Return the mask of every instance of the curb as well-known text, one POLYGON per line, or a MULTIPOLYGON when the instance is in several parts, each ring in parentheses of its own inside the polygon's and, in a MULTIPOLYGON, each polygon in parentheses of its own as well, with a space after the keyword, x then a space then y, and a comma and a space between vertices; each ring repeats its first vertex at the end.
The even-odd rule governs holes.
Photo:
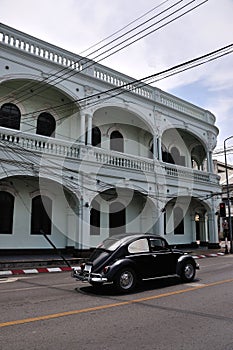
POLYGON ((203 254, 199 255, 193 255, 193 258, 196 259, 208 258, 220 256, 224 256, 226 254, 222 252, 218 252, 220 253, 213 253, 202 255, 203 254))
MULTIPOLYGON (((46 267, 27 269, 15 269, 4 271, 0 271, 0 277, 1 277, 16 275, 34 274, 43 273, 61 272, 68 271, 72 271, 72 267, 67 267, 62 267, 44 268, 46 267)), ((223 252, 219 252, 217 253, 204 254, 196 255, 192 255, 194 259, 198 259, 209 258, 214 257, 223 256, 226 254, 223 252)))
POLYGON ((30 274, 46 273, 51 272, 56 272, 71 271, 72 269, 72 267, 55 267, 51 268, 42 268, 24 269, 16 269, 5 271, 0 271, 0 277, 5 276, 13 275, 30 274))

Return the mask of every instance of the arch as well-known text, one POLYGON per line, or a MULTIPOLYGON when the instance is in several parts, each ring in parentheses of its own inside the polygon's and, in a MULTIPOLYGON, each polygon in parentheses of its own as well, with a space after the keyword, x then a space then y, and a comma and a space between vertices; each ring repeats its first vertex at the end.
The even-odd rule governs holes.
POLYGON ((19 109, 15 104, 10 103, 6 103, 2 105, 0 111, 0 126, 13 129, 18 130, 20 129, 21 113, 19 109))
POLYGON ((51 229, 52 223, 51 219, 52 215, 52 201, 49 197, 45 196, 38 195, 38 196, 32 198, 31 222, 31 234, 34 235, 42 234, 40 233, 43 232, 46 234, 50 235, 51 233, 51 229))
POLYGON ((36 133, 37 134, 50 137, 54 137, 56 127, 56 123, 55 119, 50 113, 44 112, 40 114, 37 120, 37 124, 36 133))
POLYGON ((162 160, 165 162, 184 166, 193 167, 194 162, 197 164, 199 169, 206 157, 207 151, 207 146, 205 141, 199 137, 188 130, 174 127, 164 130, 162 138, 162 160))
POLYGON ((123 106, 122 108, 122 103, 116 103, 112 102, 110 105, 110 103, 106 103, 102 106, 93 107, 93 114, 94 118, 98 115, 97 119, 95 120, 99 120, 99 117, 102 113, 105 117, 104 125, 105 123, 106 125, 106 116, 108 115, 112 115, 114 112, 117 117, 123 116, 120 120, 116 120, 114 115, 114 117, 115 123, 124 124, 128 124, 132 125, 132 119, 134 119, 134 125, 137 125, 139 128, 147 131, 153 135, 154 133, 154 126, 152 122, 151 123, 152 117, 152 113, 153 112, 149 113, 149 119, 148 116, 140 109, 134 108, 135 105, 132 104, 128 105, 129 104, 123 106), (124 112, 127 113, 129 119, 128 123, 126 118, 125 117, 124 112), (123 112, 118 113, 119 110, 123 112))
POLYGON ((0 234, 12 234, 13 223, 14 205, 14 197, 11 193, 4 191, 0 191, 0 234))
POLYGON ((110 149, 116 151, 123 153, 124 151, 124 139, 122 134, 117 130, 114 131, 113 130, 110 136, 110 149))
MULTIPOLYGON (((7 78, 3 77, 3 79, 1 82, 3 85, 3 87, 6 83, 9 90, 9 83, 13 82, 18 82, 22 83, 22 86, 29 84, 32 85, 32 91, 34 87, 36 87, 44 82, 44 79, 37 75, 31 74, 19 73, 21 74, 14 73, 14 75, 12 76, 7 75, 7 78)), ((78 102, 81 97, 82 99, 81 93, 77 94, 78 90, 79 91, 78 87, 76 90, 68 87, 65 80, 59 83, 59 87, 51 85, 52 84, 46 84, 44 85, 46 92, 48 88, 53 88, 54 90, 59 92, 72 101, 73 101, 73 104, 72 109, 74 105, 79 110, 80 106, 78 102)), ((15 100, 17 97, 16 95, 15 100)))

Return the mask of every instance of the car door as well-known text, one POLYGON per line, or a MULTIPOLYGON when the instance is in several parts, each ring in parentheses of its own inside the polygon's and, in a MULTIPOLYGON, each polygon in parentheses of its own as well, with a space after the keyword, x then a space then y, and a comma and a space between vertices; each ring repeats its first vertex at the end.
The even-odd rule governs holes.
POLYGON ((137 272, 142 279, 150 278, 152 276, 151 272, 152 272, 153 257, 150 250, 149 243, 147 238, 141 238, 131 242, 128 246, 128 256, 125 257, 129 259, 133 262, 133 264, 137 272))
POLYGON ((177 257, 173 254, 172 250, 168 247, 163 239, 157 238, 150 238, 149 241, 150 249, 152 257, 153 256, 151 269, 152 269, 151 273, 154 277, 159 276, 163 276, 167 275, 174 274, 176 269, 176 263, 177 257))

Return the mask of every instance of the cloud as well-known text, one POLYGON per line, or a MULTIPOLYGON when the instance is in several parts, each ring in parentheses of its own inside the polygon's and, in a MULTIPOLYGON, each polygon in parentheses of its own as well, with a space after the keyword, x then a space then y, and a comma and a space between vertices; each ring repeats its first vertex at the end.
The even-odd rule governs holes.
MULTIPOLYGON (((98 41, 116 31, 162 2, 162 0, 150 0, 144 1, 126 0, 65 0, 43 0, 39 2, 28 0, 1 0, 1 22, 24 32, 78 54, 98 41)), ((173 66, 220 48, 231 43, 232 39, 233 25, 232 17, 233 9, 233 0, 209 0, 204 4, 188 14, 167 25, 150 35, 108 58, 100 63, 135 78, 141 78, 156 73, 173 66)), ((156 86, 212 111, 216 115, 217 124, 220 129, 220 141, 232 131, 232 114, 233 110, 231 94, 233 82, 233 53, 218 60, 174 76, 156 83, 156 86)), ((170 0, 140 21, 149 19, 149 17, 175 3, 175 0, 170 0)), ((188 0, 184 0, 179 6, 188 3, 188 0)), ((196 0, 193 5, 198 4, 202 0, 196 0)))

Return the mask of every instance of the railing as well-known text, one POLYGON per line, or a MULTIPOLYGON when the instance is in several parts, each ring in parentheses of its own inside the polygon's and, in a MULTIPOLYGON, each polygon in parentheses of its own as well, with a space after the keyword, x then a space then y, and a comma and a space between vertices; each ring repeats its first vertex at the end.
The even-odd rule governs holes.
POLYGON ((3 145, 5 150, 9 149, 9 153, 12 150, 16 156, 18 150, 29 150, 33 153, 36 152, 39 154, 49 154, 59 156, 65 158, 71 158, 80 161, 89 161, 102 164, 106 166, 117 168, 128 169, 142 172, 155 173, 173 178, 185 179, 189 180, 193 179, 194 182, 213 183, 218 183, 218 176, 214 174, 210 174, 205 172, 191 169, 184 167, 166 163, 151 159, 102 149, 96 147, 86 146, 77 142, 73 143, 63 140, 55 139, 39 135, 36 135, 6 128, 0 127, 0 149, 3 145))
POLYGON ((5 45, 52 62, 68 69, 79 71, 83 74, 90 76, 95 79, 99 80, 117 87, 123 86, 123 88, 141 97, 154 101, 161 105, 186 114, 198 119, 205 121, 213 125, 215 122, 215 117, 211 113, 169 94, 149 85, 134 88, 131 84, 134 80, 128 76, 96 63, 85 58, 65 50, 41 40, 30 36, 5 25, 1 24, 0 27, 0 42, 5 45), (125 84, 129 84, 130 85, 124 86, 125 84))
POLYGON ((96 162, 112 166, 115 166, 128 169, 149 172, 153 172, 154 170, 154 161, 152 160, 134 156, 127 154, 128 155, 118 153, 118 152, 103 150, 95 148, 94 149, 94 154, 96 161, 96 162))
POLYGON ((79 158, 80 152, 80 146, 77 144, 73 144, 73 143, 61 140, 50 138, 43 136, 35 135, 23 132, 17 130, 13 130, 5 128, 0 128, 0 147, 3 141, 6 147, 12 146, 16 146, 20 149, 25 149, 30 150, 33 152, 47 153, 64 157, 79 158))

